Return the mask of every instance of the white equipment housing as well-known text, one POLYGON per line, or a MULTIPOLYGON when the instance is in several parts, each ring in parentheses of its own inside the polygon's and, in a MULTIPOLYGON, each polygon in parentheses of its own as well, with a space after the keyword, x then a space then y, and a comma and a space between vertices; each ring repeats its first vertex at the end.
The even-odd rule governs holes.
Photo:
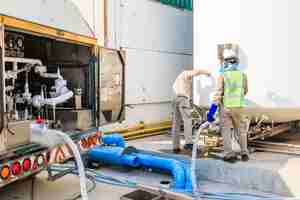
MULTIPOLYGON (((208 68, 214 71, 214 76, 217 76, 217 72, 219 68, 219 63, 217 55, 217 45, 227 43, 233 43, 238 44, 241 48, 239 53, 242 69, 248 76, 249 88, 249 94, 247 95, 248 105, 245 113, 255 117, 266 115, 270 121, 279 122, 284 122, 300 120, 300 91, 298 87, 300 81, 299 76, 300 72, 299 63, 299 49, 300 41, 299 34, 300 30, 299 25, 299 12, 300 2, 295 0, 267 0, 263 1, 255 0, 245 0, 241 1, 233 0, 220 1, 216 0, 205 0, 201 1, 194 1, 194 28, 195 32, 194 37, 194 65, 197 67, 208 68)), ((200 105, 207 106, 208 104, 209 95, 213 90, 214 86, 208 87, 202 87, 200 81, 195 88, 195 99, 200 105)))

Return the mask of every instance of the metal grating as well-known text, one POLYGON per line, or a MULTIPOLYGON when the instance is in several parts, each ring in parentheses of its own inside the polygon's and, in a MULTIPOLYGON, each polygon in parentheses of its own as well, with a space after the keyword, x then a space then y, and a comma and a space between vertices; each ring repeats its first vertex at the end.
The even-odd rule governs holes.
POLYGON ((160 195, 151 193, 147 191, 141 190, 139 189, 122 196, 120 199, 121 200, 175 200, 169 198, 164 195, 160 195))

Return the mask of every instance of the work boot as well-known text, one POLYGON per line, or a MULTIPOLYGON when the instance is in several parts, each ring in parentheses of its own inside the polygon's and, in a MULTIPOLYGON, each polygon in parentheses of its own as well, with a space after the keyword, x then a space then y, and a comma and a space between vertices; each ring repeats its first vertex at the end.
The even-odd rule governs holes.
POLYGON ((248 154, 243 154, 241 155, 241 159, 244 163, 245 162, 249 161, 249 157, 248 154))
POLYGON ((184 147, 185 150, 192 151, 193 149, 193 144, 185 144, 184 147))
POLYGON ((225 155, 223 159, 225 162, 234 163, 238 160, 237 155, 234 153, 229 153, 225 155))
POLYGON ((177 149, 173 149, 173 153, 175 154, 179 154, 181 151, 181 149, 179 148, 175 148, 177 149))

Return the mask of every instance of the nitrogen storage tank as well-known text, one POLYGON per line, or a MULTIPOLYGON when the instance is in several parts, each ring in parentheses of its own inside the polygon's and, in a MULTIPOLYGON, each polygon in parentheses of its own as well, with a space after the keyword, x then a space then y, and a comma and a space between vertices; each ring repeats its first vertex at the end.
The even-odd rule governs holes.
MULTIPOLYGON (((240 45, 240 53, 241 69, 248 75, 249 91, 247 98, 248 103, 246 112, 252 116, 266 115, 272 120, 276 122, 283 122, 296 120, 300 120, 300 92, 299 88, 300 82, 300 55, 299 51, 300 43, 300 33, 299 18, 300 0, 228 0, 224 1, 216 0, 196 0, 194 3, 194 68, 208 68, 214 71, 214 77, 218 75, 219 66, 218 55, 218 44, 233 43, 240 45)), ((196 102, 202 105, 208 105, 210 92, 214 89, 214 85, 202 84, 201 80, 196 83, 194 92, 196 102)))

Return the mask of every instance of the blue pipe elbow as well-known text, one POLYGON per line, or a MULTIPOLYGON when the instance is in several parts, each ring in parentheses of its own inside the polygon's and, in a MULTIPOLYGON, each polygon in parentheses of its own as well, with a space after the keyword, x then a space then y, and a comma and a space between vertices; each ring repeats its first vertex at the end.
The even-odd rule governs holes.
POLYGON ((99 146, 92 149, 88 152, 88 155, 91 160, 95 162, 101 162, 106 164, 131 167, 137 168, 135 167, 143 167, 156 169, 168 172, 172 175, 174 180, 173 185, 175 189, 184 189, 189 191, 192 190, 192 184, 190 174, 190 170, 188 165, 175 159, 152 155, 145 153, 141 153, 123 154, 124 148, 115 146, 99 146))
POLYGON ((118 147, 123 147, 124 149, 125 145, 125 142, 123 136, 119 134, 116 133, 112 134, 103 136, 101 140, 102 140, 103 144, 110 145, 114 145, 118 147))
POLYGON ((136 154, 138 158, 138 163, 139 161, 140 165, 148 168, 154 168, 167 171, 173 175, 174 179, 174 188, 177 189, 184 189, 185 187, 185 170, 181 162, 177 161, 177 160, 165 158, 161 157, 137 153, 139 154, 136 154))

